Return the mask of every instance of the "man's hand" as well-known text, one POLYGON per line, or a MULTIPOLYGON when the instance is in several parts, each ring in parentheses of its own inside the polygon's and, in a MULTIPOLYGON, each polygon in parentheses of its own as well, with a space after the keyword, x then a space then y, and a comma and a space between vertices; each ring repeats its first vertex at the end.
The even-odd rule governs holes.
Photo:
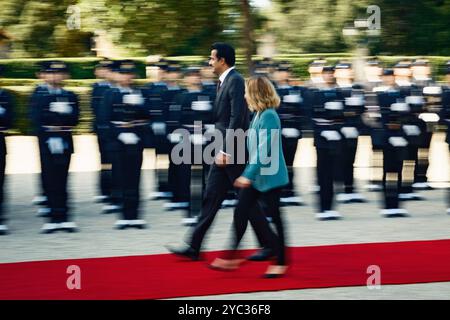
POLYGON ((235 180, 233 185, 237 188, 247 188, 251 186, 251 180, 248 179, 242 176, 240 176, 235 180))
POLYGON ((220 153, 216 155, 215 160, 215 164, 220 167, 223 167, 229 164, 230 156, 227 155, 223 153, 220 153))

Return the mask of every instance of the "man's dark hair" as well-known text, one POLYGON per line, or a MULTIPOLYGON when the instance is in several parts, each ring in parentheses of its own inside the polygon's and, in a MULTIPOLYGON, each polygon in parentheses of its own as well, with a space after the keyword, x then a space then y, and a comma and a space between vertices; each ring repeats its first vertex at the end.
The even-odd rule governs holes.
POLYGON ((219 42, 212 44, 211 50, 216 50, 217 52, 217 57, 219 60, 223 57, 226 63, 229 67, 233 67, 235 64, 235 49, 230 45, 226 43, 219 42))

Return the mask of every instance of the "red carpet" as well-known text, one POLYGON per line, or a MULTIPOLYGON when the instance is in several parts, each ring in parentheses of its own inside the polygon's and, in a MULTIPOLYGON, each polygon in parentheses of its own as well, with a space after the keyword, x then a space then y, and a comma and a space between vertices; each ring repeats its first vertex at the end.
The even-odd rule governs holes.
MULTIPOLYGON (((367 269, 369 265, 378 265, 381 269, 381 284, 403 284, 450 281, 450 240, 338 245, 290 248, 292 266, 287 276, 280 279, 260 279, 268 263, 246 263, 236 272, 219 272, 208 269, 205 262, 188 262, 167 254, 138 256, 30 262, 0 264, 0 299, 151 299, 277 290, 351 286, 365 286, 368 278, 367 269), (69 276, 66 272, 68 265, 78 265, 81 270, 81 290, 67 290, 66 281, 69 276)), ((219 252, 211 252, 207 254, 208 261, 217 256, 219 252)))

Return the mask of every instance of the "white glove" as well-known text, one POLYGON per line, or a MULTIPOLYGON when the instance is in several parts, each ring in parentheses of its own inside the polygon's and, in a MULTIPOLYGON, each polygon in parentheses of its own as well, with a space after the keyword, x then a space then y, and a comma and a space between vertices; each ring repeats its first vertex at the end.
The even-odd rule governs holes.
POLYGON ((212 109, 212 106, 210 101, 193 101, 191 105, 191 109, 194 111, 208 111, 212 109))
POLYGON ((135 105, 141 105, 144 103, 144 99, 141 94, 128 94, 123 96, 123 102, 124 104, 135 105))
POLYGON ((124 143, 124 144, 131 145, 136 144, 138 143, 140 139, 136 134, 129 132, 123 132, 119 134, 118 139, 124 143))
POLYGON ((63 102, 60 101, 56 102, 51 102, 49 108, 50 111, 62 114, 69 114, 72 112, 72 108, 68 102, 63 102))
POLYGON ((294 128, 283 128, 282 131, 282 135, 287 138, 298 138, 300 135, 300 131, 298 129, 294 128))
POLYGON ((152 123, 152 129, 154 134, 157 135, 165 135, 166 131, 166 124, 163 122, 154 122, 156 123, 152 123))
POLYGON ((403 130, 407 136, 416 136, 420 135, 421 131, 419 127, 415 125, 403 125, 403 130))
POLYGON ((47 143, 51 154, 63 154, 64 150, 64 144, 62 138, 56 137, 52 137, 47 140, 47 143))
POLYGON ((391 145, 395 147, 404 147, 408 145, 408 142, 402 137, 390 137, 388 140, 391 145))
POLYGON ((202 134, 193 134, 192 136, 191 134, 189 138, 191 143, 195 145, 202 145, 206 143, 206 139, 204 138, 202 134))
POLYGON ((171 143, 176 143, 174 144, 181 142, 182 140, 182 135, 178 133, 171 133, 173 134, 169 134, 167 137, 171 143))
POLYGON ((286 103, 301 103, 303 101, 302 97, 298 94, 291 94, 283 96, 283 102, 286 103))
POLYGON ((341 137, 337 130, 325 130, 321 132, 321 136, 325 138, 328 141, 337 141, 341 140, 341 137))
POLYGON ((340 130, 341 132, 345 138, 350 139, 354 139, 358 137, 359 136, 359 132, 358 132, 357 128, 353 127, 344 127, 340 130))

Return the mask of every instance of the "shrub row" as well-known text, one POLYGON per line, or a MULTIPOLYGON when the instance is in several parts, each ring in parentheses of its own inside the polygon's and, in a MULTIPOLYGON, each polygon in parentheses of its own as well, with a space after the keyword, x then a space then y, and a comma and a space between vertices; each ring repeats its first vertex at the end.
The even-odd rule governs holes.
MULTIPOLYGON (((17 79, 34 79, 37 71, 39 70, 39 63, 47 59, 0 59, 0 65, 4 70, 3 77, 17 79)), ((350 59, 351 55, 344 53, 329 53, 327 54, 287 54, 275 56, 275 60, 289 60, 294 66, 294 71, 296 75, 303 78, 307 76, 307 69, 310 62, 319 56, 326 58, 331 64, 342 59, 350 59)), ((72 79, 93 79, 94 75, 93 70, 99 59, 90 57, 88 58, 60 58, 68 64, 72 79)), ((450 57, 436 56, 429 56, 428 58, 432 64, 434 72, 439 76, 443 75, 443 66, 446 61, 450 60, 450 57)), ((177 61, 183 66, 187 66, 191 64, 195 64, 205 60, 205 57, 197 56, 180 56, 178 57, 170 57, 169 60, 177 61)), ((139 78, 145 78, 145 57, 130 58, 136 62, 139 78)), ((388 66, 392 65, 396 61, 405 57, 397 56, 379 56, 380 60, 388 66)), ((245 72, 244 57, 238 55, 237 60, 237 67, 245 72)), ((261 59, 261 57, 255 56, 255 60, 261 59)))

